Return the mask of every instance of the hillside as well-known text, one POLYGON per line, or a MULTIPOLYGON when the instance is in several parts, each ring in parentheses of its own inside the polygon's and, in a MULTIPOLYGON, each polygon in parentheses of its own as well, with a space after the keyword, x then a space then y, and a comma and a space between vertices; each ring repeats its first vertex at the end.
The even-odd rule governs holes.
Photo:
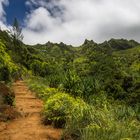
POLYGON ((32 45, 27 45, 20 41, 16 45, 6 31, 0 31, 0 81, 5 81, 5 83, 9 85, 15 81, 23 79, 31 90, 44 102, 42 117, 42 122, 46 125, 51 125, 54 127, 63 129, 62 139, 67 140, 140 140, 139 131, 140 133, 140 44, 134 40, 118 39, 113 39, 101 43, 97 43, 91 40, 86 40, 80 47, 75 47, 61 43, 53 43, 49 42, 43 45, 39 44, 31 46, 32 45))

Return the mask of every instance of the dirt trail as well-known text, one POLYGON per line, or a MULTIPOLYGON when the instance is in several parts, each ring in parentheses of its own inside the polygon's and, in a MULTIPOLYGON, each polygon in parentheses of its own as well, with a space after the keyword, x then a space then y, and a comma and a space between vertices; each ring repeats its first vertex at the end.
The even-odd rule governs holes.
POLYGON ((36 98, 28 89, 24 82, 20 81, 14 83, 13 88, 16 95, 16 107, 18 111, 21 115, 22 116, 13 121, 9 122, 8 122, 5 124, 3 124, 3 130, 0 130, 0 140, 60 140, 61 130, 57 129, 55 129, 51 126, 44 126, 41 122, 41 118, 40 113, 42 109, 43 105, 42 101, 36 98))

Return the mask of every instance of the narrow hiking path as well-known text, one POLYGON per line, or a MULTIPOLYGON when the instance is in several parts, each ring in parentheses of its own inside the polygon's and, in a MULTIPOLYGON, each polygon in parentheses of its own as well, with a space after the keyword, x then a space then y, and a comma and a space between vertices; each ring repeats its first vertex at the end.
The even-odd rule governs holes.
POLYGON ((5 123, 5 125, 4 129, 0 131, 0 140, 60 140, 61 130, 57 129, 55 129, 51 126, 44 126, 41 122, 41 118, 40 113, 43 107, 43 105, 42 101, 38 99, 29 91, 27 87, 23 81, 19 81, 13 84, 13 89, 15 93, 16 97, 15 98, 16 107, 18 111, 21 115, 21 117, 19 117, 15 120, 5 123))

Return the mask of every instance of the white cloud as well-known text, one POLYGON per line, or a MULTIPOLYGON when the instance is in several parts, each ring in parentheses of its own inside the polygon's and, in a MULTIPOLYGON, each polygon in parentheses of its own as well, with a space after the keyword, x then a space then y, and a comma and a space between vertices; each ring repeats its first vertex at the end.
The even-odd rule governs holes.
POLYGON ((3 17, 5 14, 3 7, 3 5, 7 5, 8 4, 8 0, 0 0, 0 19, 3 19, 3 17))
POLYGON ((0 29, 4 30, 7 29, 6 23, 5 12, 3 7, 4 5, 8 5, 9 4, 8 0, 0 0, 0 29))
POLYGON ((25 36, 24 41, 31 44, 40 43, 44 43, 48 41, 59 42, 63 41, 65 43, 76 45, 82 44, 85 38, 92 39, 98 42, 114 37, 119 38, 123 37, 126 38, 133 38, 140 41, 139 37, 140 29, 136 36, 134 31, 132 32, 134 27, 140 28, 140 17, 139 19, 140 11, 140 1, 138 0, 109 0, 50 0, 52 1, 41 0, 39 1, 31 0, 27 2, 31 6, 35 5, 37 8, 33 10, 26 20, 27 27, 23 30, 25 36))

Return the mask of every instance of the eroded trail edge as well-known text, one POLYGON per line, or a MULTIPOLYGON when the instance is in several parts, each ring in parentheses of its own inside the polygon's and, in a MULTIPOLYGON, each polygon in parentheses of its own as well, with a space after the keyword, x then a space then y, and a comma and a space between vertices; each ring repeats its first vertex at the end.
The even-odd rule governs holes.
POLYGON ((28 89, 26 85, 23 81, 19 81, 13 84, 13 89, 15 93, 16 97, 15 99, 16 107, 21 116, 16 119, 16 120, 5 123, 5 127, 4 128, 0 133, 0 140, 60 140, 61 132, 61 130, 57 129, 55 129, 51 126, 44 126, 41 121, 41 115, 40 115, 43 108, 43 102, 35 97, 28 89))

